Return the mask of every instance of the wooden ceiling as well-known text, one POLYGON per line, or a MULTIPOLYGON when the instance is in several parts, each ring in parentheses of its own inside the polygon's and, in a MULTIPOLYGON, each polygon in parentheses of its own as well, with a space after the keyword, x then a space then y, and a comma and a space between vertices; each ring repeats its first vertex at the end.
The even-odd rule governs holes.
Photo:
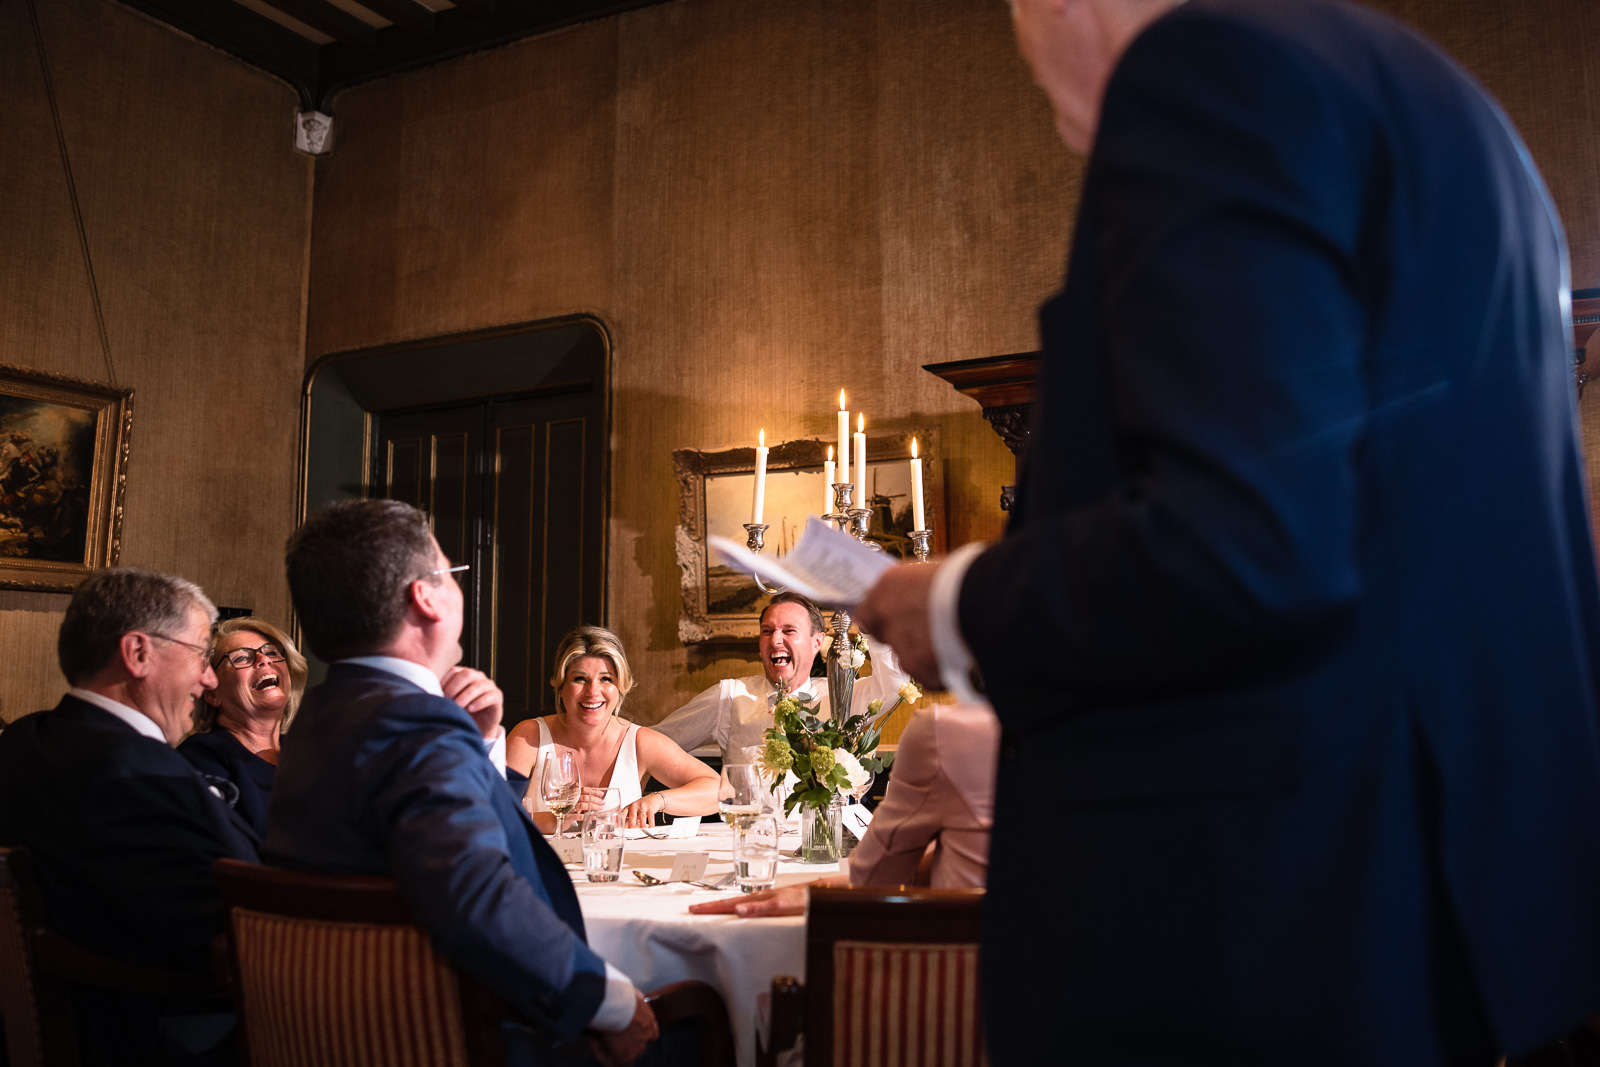
POLYGON ((288 81, 299 92, 304 108, 329 112, 330 95, 345 86, 452 58, 570 25, 660 3, 664 0, 211 0, 119 0, 124 4, 288 81))

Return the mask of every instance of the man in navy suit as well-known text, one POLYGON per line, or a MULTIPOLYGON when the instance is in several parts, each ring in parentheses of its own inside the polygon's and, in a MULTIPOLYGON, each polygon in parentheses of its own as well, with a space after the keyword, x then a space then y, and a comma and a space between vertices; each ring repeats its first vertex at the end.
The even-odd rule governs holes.
POLYGON ((652 1011, 629 980, 585 945, 578 900, 562 863, 534 827, 485 749, 489 738, 500 734, 500 691, 484 678, 474 691, 457 692, 463 594, 421 511, 397 501, 371 500, 338 504, 310 518, 289 541, 287 565, 293 602, 312 651, 332 664, 325 681, 308 692, 282 748, 262 853, 269 863, 331 872, 393 875, 417 917, 449 959, 487 984, 558 1043, 587 1032, 596 1056, 605 1064, 631 1062, 658 1033, 652 1011))
POLYGON ((1012 0, 1018 44, 1053 106, 1063 140, 1089 156, 1065 286, 1041 311, 1043 361, 1016 512, 1000 543, 960 549, 940 566, 892 569, 859 607, 857 621, 894 645, 911 673, 963 690, 979 674, 1003 724, 985 953, 987 1031, 996 1063, 1026 1062, 1046 1040, 1076 1062, 1107 1064, 1488 1064, 1551 1038, 1600 1005, 1600 750, 1596 726, 1600 607, 1574 418, 1563 236, 1539 176, 1502 111, 1453 61, 1398 22, 1337 0, 1012 0))
MULTIPOLYGON (((210 975, 210 942, 224 927, 224 912, 211 868, 217 857, 256 860, 255 835, 173 747, 190 727, 194 699, 217 682, 208 661, 214 607, 201 590, 189 581, 136 567, 96 571, 80 584, 69 604, 58 635, 58 660, 71 689, 54 709, 23 717, 0 732, 0 845, 27 847, 35 859, 49 924, 57 932, 88 949, 134 964, 210 975)), ((170 1019, 187 1006, 80 989, 74 996, 75 1022, 85 1063, 114 1064, 181 1062, 216 1039, 170 1019)))

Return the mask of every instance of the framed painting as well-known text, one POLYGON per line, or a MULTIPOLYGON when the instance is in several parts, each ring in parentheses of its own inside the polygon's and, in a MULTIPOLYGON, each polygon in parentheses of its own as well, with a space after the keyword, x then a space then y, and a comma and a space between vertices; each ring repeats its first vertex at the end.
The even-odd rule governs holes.
MULTIPOLYGON (((758 635, 759 615, 769 599, 749 577, 708 556, 705 539, 712 533, 744 543, 752 516, 756 449, 749 447, 718 451, 676 450, 673 455, 680 493, 676 548, 683 602, 678 634, 685 643, 732 642, 752 639, 758 635)), ((923 459, 925 519, 933 532, 933 550, 943 543, 942 487, 935 429, 869 437, 864 502, 871 511, 867 539, 894 557, 912 559, 911 440, 916 436, 923 459)), ((832 510, 832 493, 824 478, 826 442, 802 438, 769 448, 762 521, 767 524, 763 551, 784 555, 794 544, 809 517, 832 510)), ((852 476, 858 487, 852 503, 862 507, 861 478, 852 476)))
POLYGON ((69 592, 92 570, 118 562, 124 493, 132 417, 132 391, 47 373, 0 365, 0 588, 69 592))

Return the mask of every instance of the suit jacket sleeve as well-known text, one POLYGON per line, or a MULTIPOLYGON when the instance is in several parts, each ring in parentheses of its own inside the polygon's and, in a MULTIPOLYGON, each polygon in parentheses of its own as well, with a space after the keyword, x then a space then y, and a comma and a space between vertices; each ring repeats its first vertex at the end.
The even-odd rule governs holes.
MULTIPOLYGON (((80 869, 103 882, 94 892, 107 902, 108 910, 124 915, 125 936, 146 946, 133 954, 140 962, 210 973, 210 940, 224 928, 224 912, 211 866, 222 857, 257 862, 256 845, 223 802, 211 794, 189 764, 155 741, 148 742, 149 759, 129 760, 119 776, 101 775, 85 783, 82 799, 87 814, 80 822, 85 837, 75 845, 99 860, 80 869)), ((142 738, 126 747, 141 754, 147 748, 142 738)))
POLYGON ((961 628, 1010 727, 1061 709, 1065 694, 1101 703, 1228 683, 1268 662, 1288 667, 1349 618, 1364 581, 1356 562, 1354 452, 1365 417, 1361 361, 1368 322, 1357 264, 1370 142, 1311 63, 1239 31, 1202 23, 1174 31, 1168 18, 1134 41, 1108 86, 1064 297, 1078 301, 1078 317, 1058 325, 1045 318, 1046 390, 1053 361, 1103 360, 1107 394, 1089 400, 1110 407, 1114 468, 1097 498, 1065 504, 1052 490, 1049 468, 1079 459, 1050 449, 1050 420, 1072 420, 1071 397, 1048 392, 1021 483, 1023 515, 1005 539, 973 561, 958 598, 961 628), (1261 85, 1274 86, 1263 107, 1261 85))
POLYGON ((455 704, 421 693, 392 702, 385 725, 390 734, 370 737, 373 811, 395 877, 421 924, 434 935, 442 952, 530 1013, 538 1025, 567 1038, 587 1027, 603 997, 605 964, 514 868, 506 828, 496 813, 493 790, 510 791, 485 755, 480 737, 455 704))

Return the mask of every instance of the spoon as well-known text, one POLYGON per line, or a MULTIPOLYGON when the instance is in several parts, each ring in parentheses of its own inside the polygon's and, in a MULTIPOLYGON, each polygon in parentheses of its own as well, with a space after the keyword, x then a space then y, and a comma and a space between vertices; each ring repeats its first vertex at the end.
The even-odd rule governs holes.
POLYGON ((661 879, 641 869, 635 868, 633 872, 636 878, 648 886, 668 884, 667 880, 661 879))

